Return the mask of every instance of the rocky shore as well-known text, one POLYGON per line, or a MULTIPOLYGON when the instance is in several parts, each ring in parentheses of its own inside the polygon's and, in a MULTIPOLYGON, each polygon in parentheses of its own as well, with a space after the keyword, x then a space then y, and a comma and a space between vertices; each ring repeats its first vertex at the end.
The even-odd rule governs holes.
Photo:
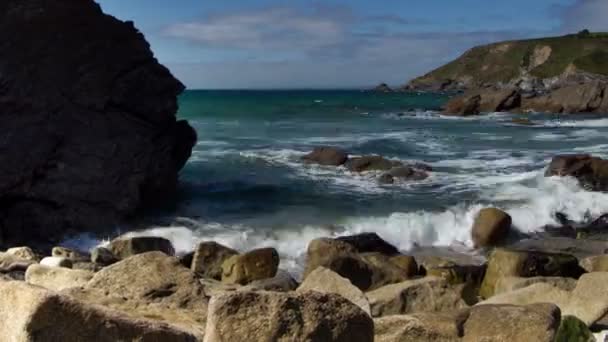
MULTIPOLYGON (((415 249, 405 254, 374 233, 313 240, 309 242, 303 275, 292 275, 279 268, 280 256, 273 247, 240 252, 212 241, 201 242, 191 253, 177 255, 170 241, 159 237, 118 237, 105 245, 86 252, 55 246, 49 256, 40 255, 28 247, 15 247, 0 253, 0 318, 0 336, 12 336, 14 341, 383 341, 592 341, 608 328, 608 293, 604 290, 608 277, 608 240, 601 237, 608 227, 601 218, 585 227, 577 226, 562 217, 565 226, 538 235, 524 236, 516 231, 508 214, 497 208, 485 208, 479 212, 471 229, 471 236, 478 254, 483 255, 486 262, 479 263, 467 255, 427 254, 415 249), (569 229, 586 233, 570 236, 569 229)), ((585 155, 557 156, 548 168, 546 176, 571 176, 589 184, 589 190, 605 190, 603 166, 607 161, 585 155)))

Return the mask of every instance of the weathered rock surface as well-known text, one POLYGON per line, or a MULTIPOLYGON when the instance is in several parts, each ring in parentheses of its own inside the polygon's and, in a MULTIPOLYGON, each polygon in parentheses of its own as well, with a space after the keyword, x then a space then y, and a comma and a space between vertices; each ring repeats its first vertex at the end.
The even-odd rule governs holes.
POLYGON ((37 262, 41 260, 41 257, 34 252, 30 247, 15 247, 7 249, 6 254, 9 254, 14 256, 20 259, 33 261, 37 262))
POLYGON ((348 154, 344 151, 340 149, 332 147, 317 147, 310 153, 302 157, 302 160, 306 162, 311 163, 328 166, 338 166, 342 165, 346 163, 348 159, 348 154))
POLYGON ((55 291, 59 291, 71 288, 84 286, 93 278, 94 273, 90 271, 69 269, 60 267, 51 267, 40 265, 32 265, 27 270, 25 274, 25 281, 30 284, 40 286, 55 291))
POLYGON ((223 283, 244 285, 256 280, 271 278, 275 276, 278 270, 279 261, 280 263, 278 252, 273 248, 262 248, 239 255, 234 255, 224 261, 222 265, 222 274, 221 279, 223 283))
POLYGON ((405 166, 397 167, 391 169, 387 172, 380 176, 379 182, 383 184, 392 184, 398 181, 416 181, 423 180, 429 177, 428 173, 424 170, 416 169, 415 167, 405 166))
POLYGON ((608 255, 601 255, 595 256, 585 258, 580 260, 579 264, 588 272, 608 272, 608 255))
POLYGON ((62 257, 58 257, 52 256, 54 257, 47 257, 43 258, 40 262, 40 264, 49 267, 55 267, 72 268, 73 266, 73 262, 69 259, 62 257))
POLYGON ((494 294, 496 295, 513 291, 520 289, 539 283, 544 283, 562 290, 571 291, 576 287, 577 281, 576 279, 564 277, 532 277, 528 278, 520 277, 502 277, 496 282, 494 294))
POLYGON ((338 237, 334 240, 342 241, 352 246, 358 254, 359 253, 376 252, 391 256, 399 254, 399 251, 396 247, 382 239, 377 233, 362 233, 360 234, 338 237))
POLYGON ((265 279, 255 280, 251 282, 247 285, 243 286, 241 290, 246 291, 266 291, 285 292, 292 291, 298 288, 298 284, 296 280, 286 271, 279 269, 274 277, 265 279))
POLYGON ((357 252, 356 248, 350 244, 343 241, 327 238, 320 238, 312 240, 308 245, 307 250, 306 266, 304 274, 304 278, 318 267, 321 266, 327 267, 331 261, 343 257, 351 256, 353 254, 357 252))
POLYGON ((71 289, 67 293, 82 301, 103 305, 126 313, 134 317, 148 317, 171 323, 193 333, 197 336, 203 336, 206 319, 208 299, 201 284, 192 272, 180 264, 177 258, 168 256, 160 252, 148 252, 131 257, 107 267, 96 273, 83 290, 71 289))
POLYGON ((328 269, 323 267, 319 267, 311 273, 308 276, 302 284, 298 287, 297 292, 303 292, 314 291, 324 293, 329 293, 338 294, 361 308, 365 312, 371 316, 371 311, 369 302, 367 298, 361 290, 355 286, 347 279, 328 269))
POLYGON ((157 321, 134 319, 116 312, 84 304, 65 296, 37 287, 14 281, 0 282, 0 335, 7 341, 46 341, 50 342, 89 341, 111 342, 120 341, 140 341, 195 342, 194 336, 177 328, 157 321))
POLYGON ((25 259, 12 254, 7 253, 0 253, 0 273, 6 273, 14 271, 21 271, 25 272, 28 267, 37 262, 30 259, 25 259))
POLYGON ((486 305, 473 307, 467 320, 464 326, 464 336, 463 341, 468 342, 490 341, 497 342, 526 342, 530 341, 547 342, 553 342, 560 323, 560 313, 559 308, 551 304, 536 304, 527 306, 495 305, 486 305))
POLYGON ((476 216, 472 229, 472 239, 475 247, 490 247, 498 245, 506 239, 511 228, 512 220, 510 215, 500 209, 494 208, 483 208, 476 216))
POLYGON ((0 135, 6 138, 0 142, 0 226, 4 245, 17 245, 27 242, 49 245, 63 238, 66 233, 109 229, 134 217, 144 209, 167 199, 175 192, 178 172, 189 157, 196 138, 194 130, 184 121, 176 122, 177 96, 185 88, 154 57, 142 34, 129 22, 123 22, 103 13, 94 1, 5 0, 0 3, 0 76, 0 109, 3 119, 0 135))
POLYGON ((238 252, 230 248, 221 245, 215 242, 201 242, 196 248, 192 260, 191 267, 192 271, 206 278, 211 278, 220 280, 222 276, 222 263, 232 256, 238 254, 238 252))
POLYGON ((138 254, 155 251, 159 251, 171 256, 175 254, 174 248, 171 242, 167 239, 159 237, 120 237, 111 241, 107 248, 111 251, 113 255, 119 259, 124 259, 138 254))
POLYGON ((103 265, 101 266, 106 266, 110 265, 119 261, 119 259, 108 249, 104 247, 95 247, 91 252, 91 261, 96 264, 103 265))
POLYGON ((54 257, 64 258, 69 260, 73 262, 77 262, 88 261, 90 258, 90 256, 84 254, 84 253, 71 249, 63 247, 53 247, 51 255, 54 257))
POLYGON ((475 115, 482 113, 508 111, 520 106, 521 102, 521 95, 519 91, 511 88, 512 89, 486 89, 474 90, 450 100, 446 105, 445 114, 462 116, 475 115))
POLYGON ((464 310, 451 313, 421 313, 409 315, 397 315, 378 318, 374 319, 375 337, 375 342, 454 342, 461 341, 463 330, 463 325, 468 315, 468 310, 464 310))
POLYGON ((608 191, 608 160, 606 160, 585 154, 579 155, 562 155, 554 157, 546 171, 545 176, 570 176, 578 179, 582 186, 589 190, 598 191, 608 191))
POLYGON ((596 342, 596 341, 592 333, 585 323, 573 316, 564 316, 562 320, 556 335, 555 341, 560 342, 574 341, 589 342, 596 342))
POLYGON ((464 286, 460 285, 449 285, 444 279, 430 277, 414 280, 410 280, 400 283, 385 286, 370 292, 366 294, 370 303, 372 316, 377 317, 382 316, 406 314, 420 312, 436 312, 467 308, 468 306, 463 298, 463 292, 464 286))
POLYGON ((228 293, 212 297, 209 306, 207 329, 204 342, 235 341, 305 341, 370 342, 374 340, 374 327, 372 319, 358 307, 340 296, 333 294, 323 294, 312 291, 303 293, 242 292, 228 293))

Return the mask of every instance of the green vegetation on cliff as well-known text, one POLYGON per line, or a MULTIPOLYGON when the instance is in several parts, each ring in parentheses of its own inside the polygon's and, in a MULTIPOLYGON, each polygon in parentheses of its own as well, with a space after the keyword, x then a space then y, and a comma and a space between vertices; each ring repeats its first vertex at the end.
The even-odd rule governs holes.
POLYGON ((574 72, 584 72, 608 76, 608 33, 591 33, 587 31, 581 31, 580 33, 566 36, 503 42, 472 48, 457 59, 427 74, 412 81, 410 85, 417 87, 443 82, 449 80, 468 85, 504 83, 523 76, 527 76, 541 79, 559 76, 567 71, 574 72))

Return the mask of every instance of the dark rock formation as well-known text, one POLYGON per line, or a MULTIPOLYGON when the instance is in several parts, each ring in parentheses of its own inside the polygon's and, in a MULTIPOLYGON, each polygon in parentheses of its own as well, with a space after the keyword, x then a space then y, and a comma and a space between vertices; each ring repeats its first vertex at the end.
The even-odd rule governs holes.
POLYGON ((342 165, 347 162, 348 158, 348 154, 344 151, 340 149, 332 147, 317 147, 310 153, 306 155, 301 158, 304 162, 309 163, 322 165, 329 166, 338 166, 342 165))
POLYGON ((599 191, 608 191, 608 160, 606 160, 585 154, 577 155, 562 155, 554 157, 546 171, 545 176, 569 176, 577 178, 582 186, 588 190, 599 191))
MULTIPOLYGON (((396 180, 409 181, 415 181, 427 179, 429 175, 425 170, 416 168, 417 164, 412 167, 406 166, 396 167, 390 170, 379 177, 379 182, 382 184, 393 184, 396 180)), ((426 165, 421 165, 422 168, 426 165)))
POLYGON ((391 93, 394 91, 385 83, 381 83, 372 90, 375 92, 387 93, 391 93))
POLYGON ((363 156, 361 157, 355 157, 348 160, 345 165, 348 170, 352 172, 380 171, 386 171, 403 164, 399 162, 392 161, 381 156, 363 156))
POLYGON ((508 111, 517 108, 521 105, 521 95, 518 90, 512 88, 508 89, 483 89, 471 91, 456 97, 449 101, 446 107, 445 113, 447 114, 464 116, 490 112, 497 112, 508 111))
POLYGON ((0 113, 3 123, 0 129, 0 226, 3 244, 37 241, 44 244, 59 239, 66 233, 87 230, 113 229, 116 224, 134 216, 150 205, 167 199, 176 190, 177 174, 189 157, 197 136, 187 122, 176 120, 177 96, 185 88, 154 57, 147 42, 131 22, 123 22, 103 13, 93 0, 5 0, 0 3, 0 113))

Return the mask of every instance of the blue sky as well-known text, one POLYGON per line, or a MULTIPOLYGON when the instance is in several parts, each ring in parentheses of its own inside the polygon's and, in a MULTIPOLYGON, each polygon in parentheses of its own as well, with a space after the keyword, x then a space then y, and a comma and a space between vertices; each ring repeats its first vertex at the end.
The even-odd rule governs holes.
POLYGON ((561 34, 588 28, 595 31, 608 31, 608 0, 361 0, 327 0, 323 1, 285 0, 243 0, 237 1, 215 0, 98 0, 104 11, 124 20, 132 20, 148 39, 157 58, 190 88, 324 88, 367 87, 382 82, 399 85, 456 57, 472 46, 493 41, 561 34))

